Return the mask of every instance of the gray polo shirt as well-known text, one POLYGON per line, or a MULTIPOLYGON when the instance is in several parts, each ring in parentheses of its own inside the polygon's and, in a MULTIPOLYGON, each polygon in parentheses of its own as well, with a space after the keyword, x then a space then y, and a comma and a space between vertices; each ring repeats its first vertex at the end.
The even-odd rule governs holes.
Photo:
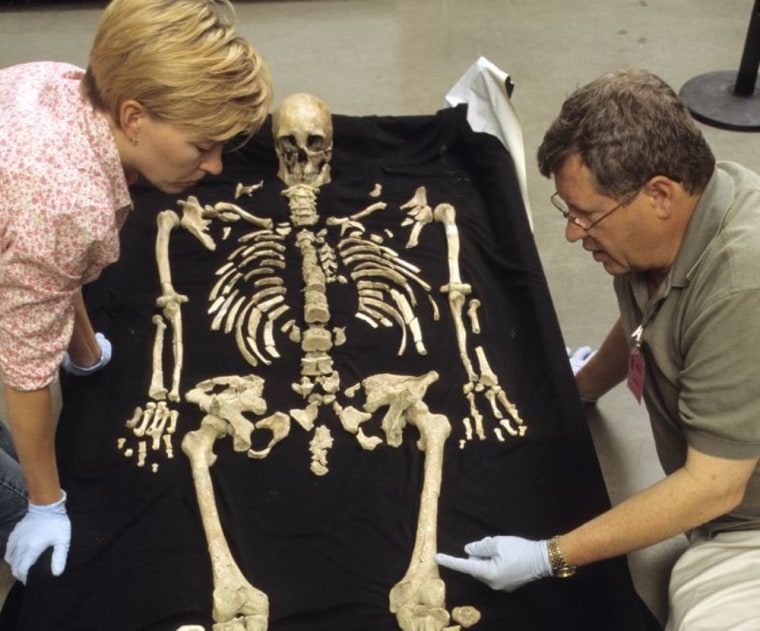
MULTIPOLYGON (((629 336, 643 324, 642 350, 646 367, 644 398, 650 417, 660 461, 668 474, 684 465, 687 444, 705 454, 726 458, 751 458, 760 456, 760 176, 735 163, 719 162, 695 210, 674 265, 655 296, 650 297, 642 274, 616 276, 614 282, 624 328, 629 336)), ((760 468, 755 469, 744 500, 734 511, 708 524, 708 531, 760 528, 760 468)))

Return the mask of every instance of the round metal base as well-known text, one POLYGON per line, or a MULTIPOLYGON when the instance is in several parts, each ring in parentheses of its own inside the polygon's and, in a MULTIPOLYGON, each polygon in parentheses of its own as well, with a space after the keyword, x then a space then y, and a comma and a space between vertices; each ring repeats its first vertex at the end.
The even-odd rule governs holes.
POLYGON ((731 130, 744 131, 760 131, 760 77, 756 80, 754 93, 749 96, 738 96, 734 92, 737 76, 736 71, 716 71, 697 76, 686 82, 681 89, 680 96, 696 119, 704 123, 731 130))

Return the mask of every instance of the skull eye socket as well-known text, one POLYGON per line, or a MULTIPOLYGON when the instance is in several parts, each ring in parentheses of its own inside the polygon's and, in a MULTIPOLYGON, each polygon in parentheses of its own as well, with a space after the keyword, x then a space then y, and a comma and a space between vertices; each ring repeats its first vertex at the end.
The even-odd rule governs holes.
POLYGON ((306 145, 308 149, 315 151, 322 151, 326 149, 327 145, 325 137, 321 135, 312 134, 308 136, 306 145))
POLYGON ((283 148, 288 151, 297 151, 298 149, 297 138, 293 135, 280 136, 279 140, 283 148))

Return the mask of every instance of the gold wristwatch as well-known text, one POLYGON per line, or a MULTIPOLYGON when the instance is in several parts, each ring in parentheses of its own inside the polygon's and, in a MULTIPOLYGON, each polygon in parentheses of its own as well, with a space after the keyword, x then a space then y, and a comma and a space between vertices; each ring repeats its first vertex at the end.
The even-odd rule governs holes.
POLYGON ((576 571, 576 566, 568 564, 565 560, 559 545, 559 534, 547 540, 547 547, 550 566, 554 577, 563 578, 572 577, 576 571))

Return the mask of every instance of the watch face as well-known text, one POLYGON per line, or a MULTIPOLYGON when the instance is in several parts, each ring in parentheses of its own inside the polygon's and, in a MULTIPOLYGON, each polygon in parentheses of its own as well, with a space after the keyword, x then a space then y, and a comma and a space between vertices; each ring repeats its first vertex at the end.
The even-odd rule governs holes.
POLYGON ((568 566, 566 565, 557 569, 555 572, 555 576, 561 578, 565 578, 572 577, 575 573, 577 569, 573 566, 568 566))

